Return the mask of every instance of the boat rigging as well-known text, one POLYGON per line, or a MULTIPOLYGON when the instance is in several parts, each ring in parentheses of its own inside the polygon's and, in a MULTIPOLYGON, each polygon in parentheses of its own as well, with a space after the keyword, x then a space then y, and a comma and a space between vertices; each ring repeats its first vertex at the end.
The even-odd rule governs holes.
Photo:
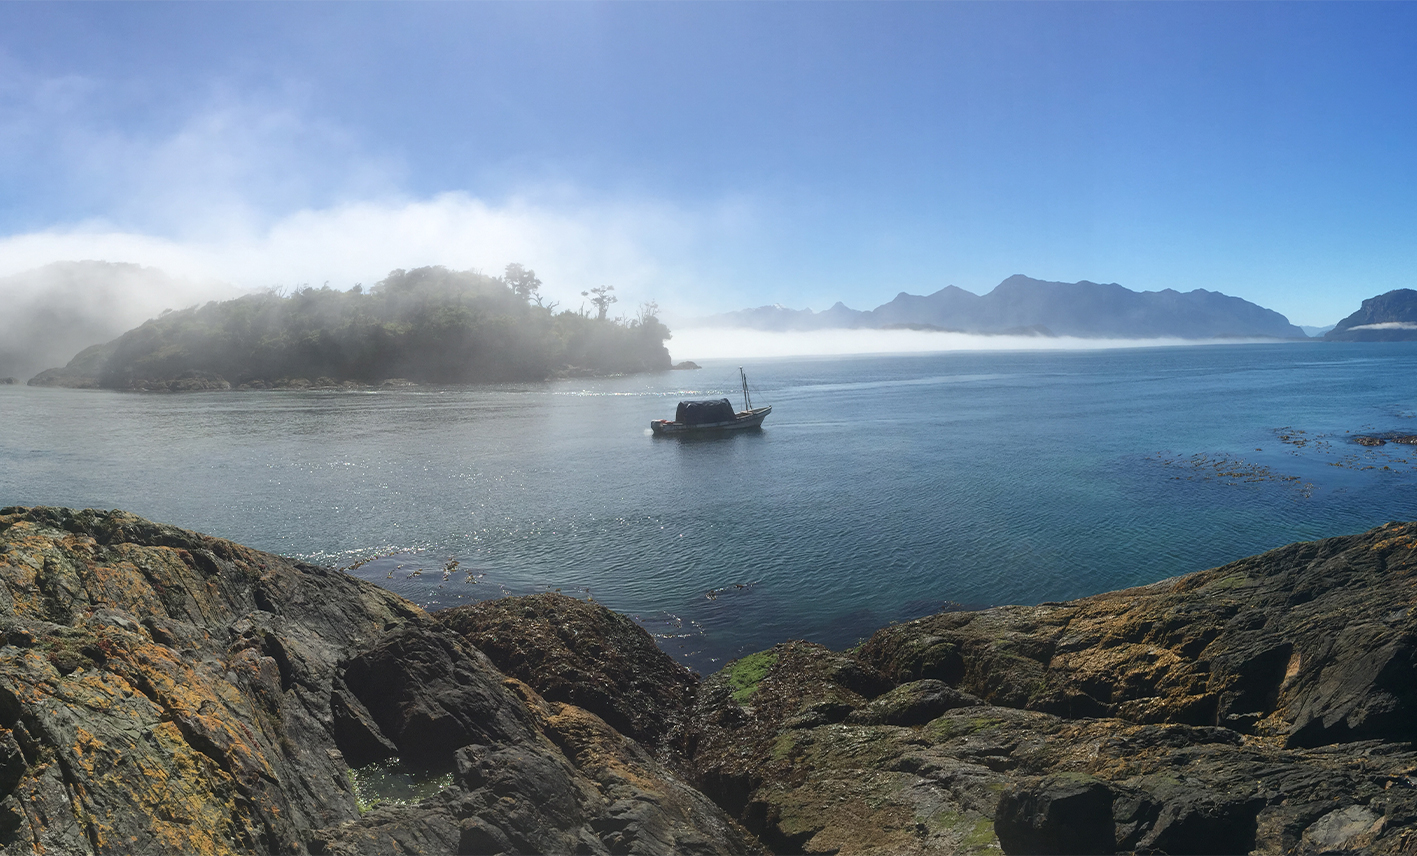
POLYGON ((740 372, 743 400, 743 410, 735 412, 729 399, 690 401, 680 401, 673 420, 652 420, 650 426, 654 435, 715 433, 759 428, 772 409, 771 405, 753 408, 745 371, 740 366, 740 372))

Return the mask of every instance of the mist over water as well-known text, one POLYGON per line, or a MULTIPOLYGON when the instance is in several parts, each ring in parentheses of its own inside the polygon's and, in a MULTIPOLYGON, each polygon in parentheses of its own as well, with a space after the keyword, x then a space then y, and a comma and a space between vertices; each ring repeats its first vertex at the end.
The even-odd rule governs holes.
POLYGON ((1249 344, 1272 342, 1264 339, 1187 340, 1167 338, 1111 339, 1009 334, 983 334, 943 331, 897 329, 825 329, 805 331, 764 331, 744 328, 676 327, 670 346, 676 360, 724 359, 731 360, 775 358, 799 356, 836 356, 886 354, 919 354, 958 351, 1082 351, 1189 346, 1249 344))
POLYGON ((171 277, 162 271, 137 265, 94 261, 57 262, 0 279, 0 378, 13 377, 22 383, 44 369, 63 366, 85 347, 109 341, 159 313, 215 299, 235 297, 236 288, 213 281, 196 281, 171 277))
POLYGON ((846 647, 888 621, 929 613, 950 602, 973 606, 1066 599, 1192 572, 1295 541, 1360 531, 1390 520, 1417 518, 1417 450, 1410 446, 1361 447, 1345 432, 1417 431, 1412 389, 1417 345, 1391 343, 1234 345, 1123 350, 968 352, 851 357, 702 360, 702 371, 513 385, 354 392, 238 392, 153 395, 0 386, 0 503, 120 508, 264 549, 343 567, 434 609, 502 594, 557 589, 637 615, 675 653, 705 672, 732 656, 796 637, 846 647), (679 398, 736 397, 738 364, 746 364, 756 403, 775 406, 762 432, 702 440, 651 438, 647 422, 671 414, 679 398))

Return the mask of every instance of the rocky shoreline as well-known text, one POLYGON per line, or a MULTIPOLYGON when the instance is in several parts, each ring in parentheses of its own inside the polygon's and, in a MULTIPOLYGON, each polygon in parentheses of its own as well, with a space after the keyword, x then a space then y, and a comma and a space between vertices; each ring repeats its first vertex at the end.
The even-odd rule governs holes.
POLYGON ((10 507, 0 516, 0 853, 1114 853, 1417 853, 1417 524, 1393 524, 1358 535, 1295 545, 1194 575, 1071 602, 940 614, 884 628, 850 652, 787 641, 702 679, 673 662, 633 621, 594 604, 554 594, 491 601, 432 614, 353 576, 116 512, 10 507))

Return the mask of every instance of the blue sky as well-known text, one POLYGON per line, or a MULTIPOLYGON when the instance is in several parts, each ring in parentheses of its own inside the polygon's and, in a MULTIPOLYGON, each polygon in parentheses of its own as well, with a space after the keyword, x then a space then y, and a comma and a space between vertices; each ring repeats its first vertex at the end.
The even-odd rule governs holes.
POLYGON ((537 269, 551 295, 574 307, 583 288, 613 283, 626 307, 648 298, 685 313, 771 303, 823 309, 838 299, 858 309, 953 284, 982 294, 1014 272, 1051 280, 1117 282, 1137 290, 1206 288, 1248 298, 1303 324, 1332 324, 1375 293, 1412 285, 1417 252, 1417 5, 1393 3, 117 3, 0 3, 0 276, 68 257, 133 261, 248 288, 326 282, 341 287, 378 280, 391 268, 438 264, 496 272, 513 260, 537 269))

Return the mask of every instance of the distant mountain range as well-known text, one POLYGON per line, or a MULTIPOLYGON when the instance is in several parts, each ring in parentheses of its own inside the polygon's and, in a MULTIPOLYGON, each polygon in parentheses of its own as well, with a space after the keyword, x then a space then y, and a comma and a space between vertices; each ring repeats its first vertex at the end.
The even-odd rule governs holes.
POLYGON ((942 330, 982 334, 1014 334, 1100 338, 1177 338, 1192 339, 1264 337, 1290 339, 1307 339, 1306 333, 1279 313, 1235 297, 1201 289, 1183 293, 1168 289, 1157 292, 1136 292, 1117 284, 1046 282, 1014 274, 982 297, 952 285, 924 297, 901 292, 895 299, 870 311, 852 310, 839 302, 823 312, 767 306, 699 318, 695 326, 748 328, 775 331, 792 331, 846 328, 942 330))
POLYGON ((1408 341, 1417 340, 1417 291, 1409 289, 1398 289, 1364 300, 1358 311, 1345 318, 1323 337, 1326 341, 1408 341))

